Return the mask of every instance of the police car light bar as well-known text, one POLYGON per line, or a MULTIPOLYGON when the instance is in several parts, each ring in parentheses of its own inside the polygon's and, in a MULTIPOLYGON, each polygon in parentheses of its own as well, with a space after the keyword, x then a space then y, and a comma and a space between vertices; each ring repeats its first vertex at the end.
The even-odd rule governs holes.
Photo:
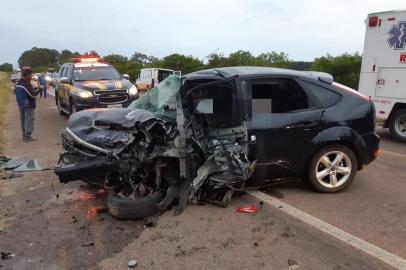
POLYGON ((72 62, 79 63, 79 62, 86 63, 99 62, 103 62, 103 59, 100 57, 89 57, 81 56, 83 57, 71 58, 72 62))

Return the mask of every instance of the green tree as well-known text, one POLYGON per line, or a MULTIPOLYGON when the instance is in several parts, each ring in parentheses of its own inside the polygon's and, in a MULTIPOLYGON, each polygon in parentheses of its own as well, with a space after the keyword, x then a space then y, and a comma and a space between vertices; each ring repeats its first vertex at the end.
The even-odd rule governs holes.
POLYGON ((152 66, 157 67, 170 69, 174 70, 178 70, 182 71, 183 74, 185 74, 203 69, 205 66, 202 61, 192 56, 188 56, 180 54, 172 54, 165 57, 161 60, 156 61, 151 64, 152 66))
POLYGON ((305 71, 310 70, 313 63, 314 62, 298 61, 291 61, 289 64, 288 68, 291 69, 305 71))
POLYGON ((211 54, 208 58, 207 68, 212 68, 230 66, 256 66, 277 67, 281 67, 285 68, 289 66, 290 62, 288 55, 283 52, 279 53, 272 51, 273 52, 262 53, 257 56, 255 56, 248 51, 239 50, 239 51, 232 53, 227 57, 222 54, 211 54))
POLYGON ((18 61, 19 67, 28 66, 32 67, 35 72, 39 72, 46 71, 49 67, 56 68, 58 67, 60 57, 60 53, 56 50, 52 49, 34 47, 30 50, 24 51, 20 57, 18 61))
POLYGON ((130 61, 126 56, 124 56, 117 54, 111 54, 104 57, 103 56, 104 60, 114 66, 119 72, 123 74, 127 74, 130 76, 130 80, 135 81, 139 73, 141 68, 143 67, 141 63, 135 62, 130 61))
POLYGON ((315 59, 314 63, 312 64, 311 69, 317 71, 321 71, 329 73, 334 76, 335 81, 356 89, 358 88, 360 70, 361 66, 361 62, 362 58, 357 51, 356 53, 352 54, 347 53, 334 57, 328 54, 325 56, 315 59))
POLYGON ((13 72, 14 68, 13 70, 13 65, 9 63, 4 63, 0 65, 0 71, 5 72, 13 72))
POLYGON ((239 51, 232 53, 227 57, 227 62, 226 60, 227 66, 255 66, 256 64, 256 58, 248 51, 239 50, 239 51))
POLYGON ((284 52, 279 53, 272 51, 273 52, 263 53, 259 54, 256 58, 256 62, 255 65, 260 66, 273 67, 286 68, 289 66, 289 62, 290 62, 287 54, 283 53, 284 52))
POLYGON ((134 52, 130 59, 130 61, 142 64, 143 66, 147 66, 152 63, 158 61, 158 59, 157 58, 153 56, 149 56, 145 54, 138 52, 134 52))
POLYGON ((85 54, 85 56, 96 57, 100 57, 100 55, 94 50, 92 50, 88 52, 85 52, 84 56, 85 54))
POLYGON ((59 64, 64 64, 62 63, 70 62, 74 55, 70 50, 69 50, 66 49, 61 51, 60 56, 59 64))
POLYGON ((227 61, 227 57, 223 56, 225 55, 221 53, 220 54, 214 53, 208 57, 208 62, 206 66, 208 68, 213 68, 224 67, 228 65, 227 61))

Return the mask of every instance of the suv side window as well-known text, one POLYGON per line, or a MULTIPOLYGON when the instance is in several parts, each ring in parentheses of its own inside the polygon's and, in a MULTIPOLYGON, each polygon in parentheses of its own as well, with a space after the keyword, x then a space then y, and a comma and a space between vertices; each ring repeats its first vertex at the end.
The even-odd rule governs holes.
MULTIPOLYGON (((286 113, 310 109, 319 107, 317 102, 312 98, 292 79, 277 78, 273 79, 268 79, 252 81, 251 83, 252 95, 252 113, 258 112, 256 107, 259 103, 262 106, 270 106, 270 113, 286 113), (266 105, 263 100, 268 100, 266 105)), ((259 111, 263 112, 264 108, 259 108, 259 111)))
POLYGON ((342 97, 341 95, 321 86, 305 81, 301 81, 301 85, 302 83, 308 90, 308 91, 316 97, 324 108, 330 107, 334 105, 340 101, 342 97))
POLYGON ((67 79, 74 79, 72 78, 72 74, 73 68, 70 66, 66 68, 66 72, 65 76, 69 78, 67 79))
POLYGON ((66 67, 62 67, 60 71, 60 78, 64 77, 66 69, 66 67))

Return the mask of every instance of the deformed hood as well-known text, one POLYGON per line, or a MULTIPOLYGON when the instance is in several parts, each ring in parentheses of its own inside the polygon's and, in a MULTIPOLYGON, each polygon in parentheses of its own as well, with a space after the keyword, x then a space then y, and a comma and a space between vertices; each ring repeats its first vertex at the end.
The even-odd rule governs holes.
POLYGON ((134 127, 138 122, 144 122, 149 120, 155 118, 154 114, 148 111, 140 109, 134 109, 126 108, 124 109, 92 109, 78 112, 72 115, 69 119, 67 126, 73 130, 74 129, 85 126, 87 127, 92 126, 109 126, 113 129, 130 129, 134 127))
POLYGON ((91 144, 109 149, 117 148, 121 148, 132 142, 133 138, 132 130, 139 124, 154 119, 160 121, 162 120, 157 119, 153 113, 140 109, 128 109, 94 109, 78 112, 72 115, 69 120, 67 126, 73 133, 81 139, 91 144))

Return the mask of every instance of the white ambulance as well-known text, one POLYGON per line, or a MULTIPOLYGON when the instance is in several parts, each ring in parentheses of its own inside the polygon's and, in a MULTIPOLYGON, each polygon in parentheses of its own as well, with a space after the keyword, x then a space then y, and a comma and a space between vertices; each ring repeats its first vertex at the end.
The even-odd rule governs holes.
POLYGON ((167 78, 170 75, 176 75, 181 76, 181 72, 179 71, 175 71, 170 69, 156 68, 144 68, 146 69, 141 69, 139 78, 136 81, 136 86, 139 92, 140 91, 148 91, 151 89, 160 82, 167 78))
POLYGON ((368 14, 366 22, 366 31, 360 78, 359 87, 359 91, 373 100, 375 105, 377 118, 378 122, 382 122, 384 127, 389 128, 393 137, 406 142, 406 10, 398 10, 368 14))

